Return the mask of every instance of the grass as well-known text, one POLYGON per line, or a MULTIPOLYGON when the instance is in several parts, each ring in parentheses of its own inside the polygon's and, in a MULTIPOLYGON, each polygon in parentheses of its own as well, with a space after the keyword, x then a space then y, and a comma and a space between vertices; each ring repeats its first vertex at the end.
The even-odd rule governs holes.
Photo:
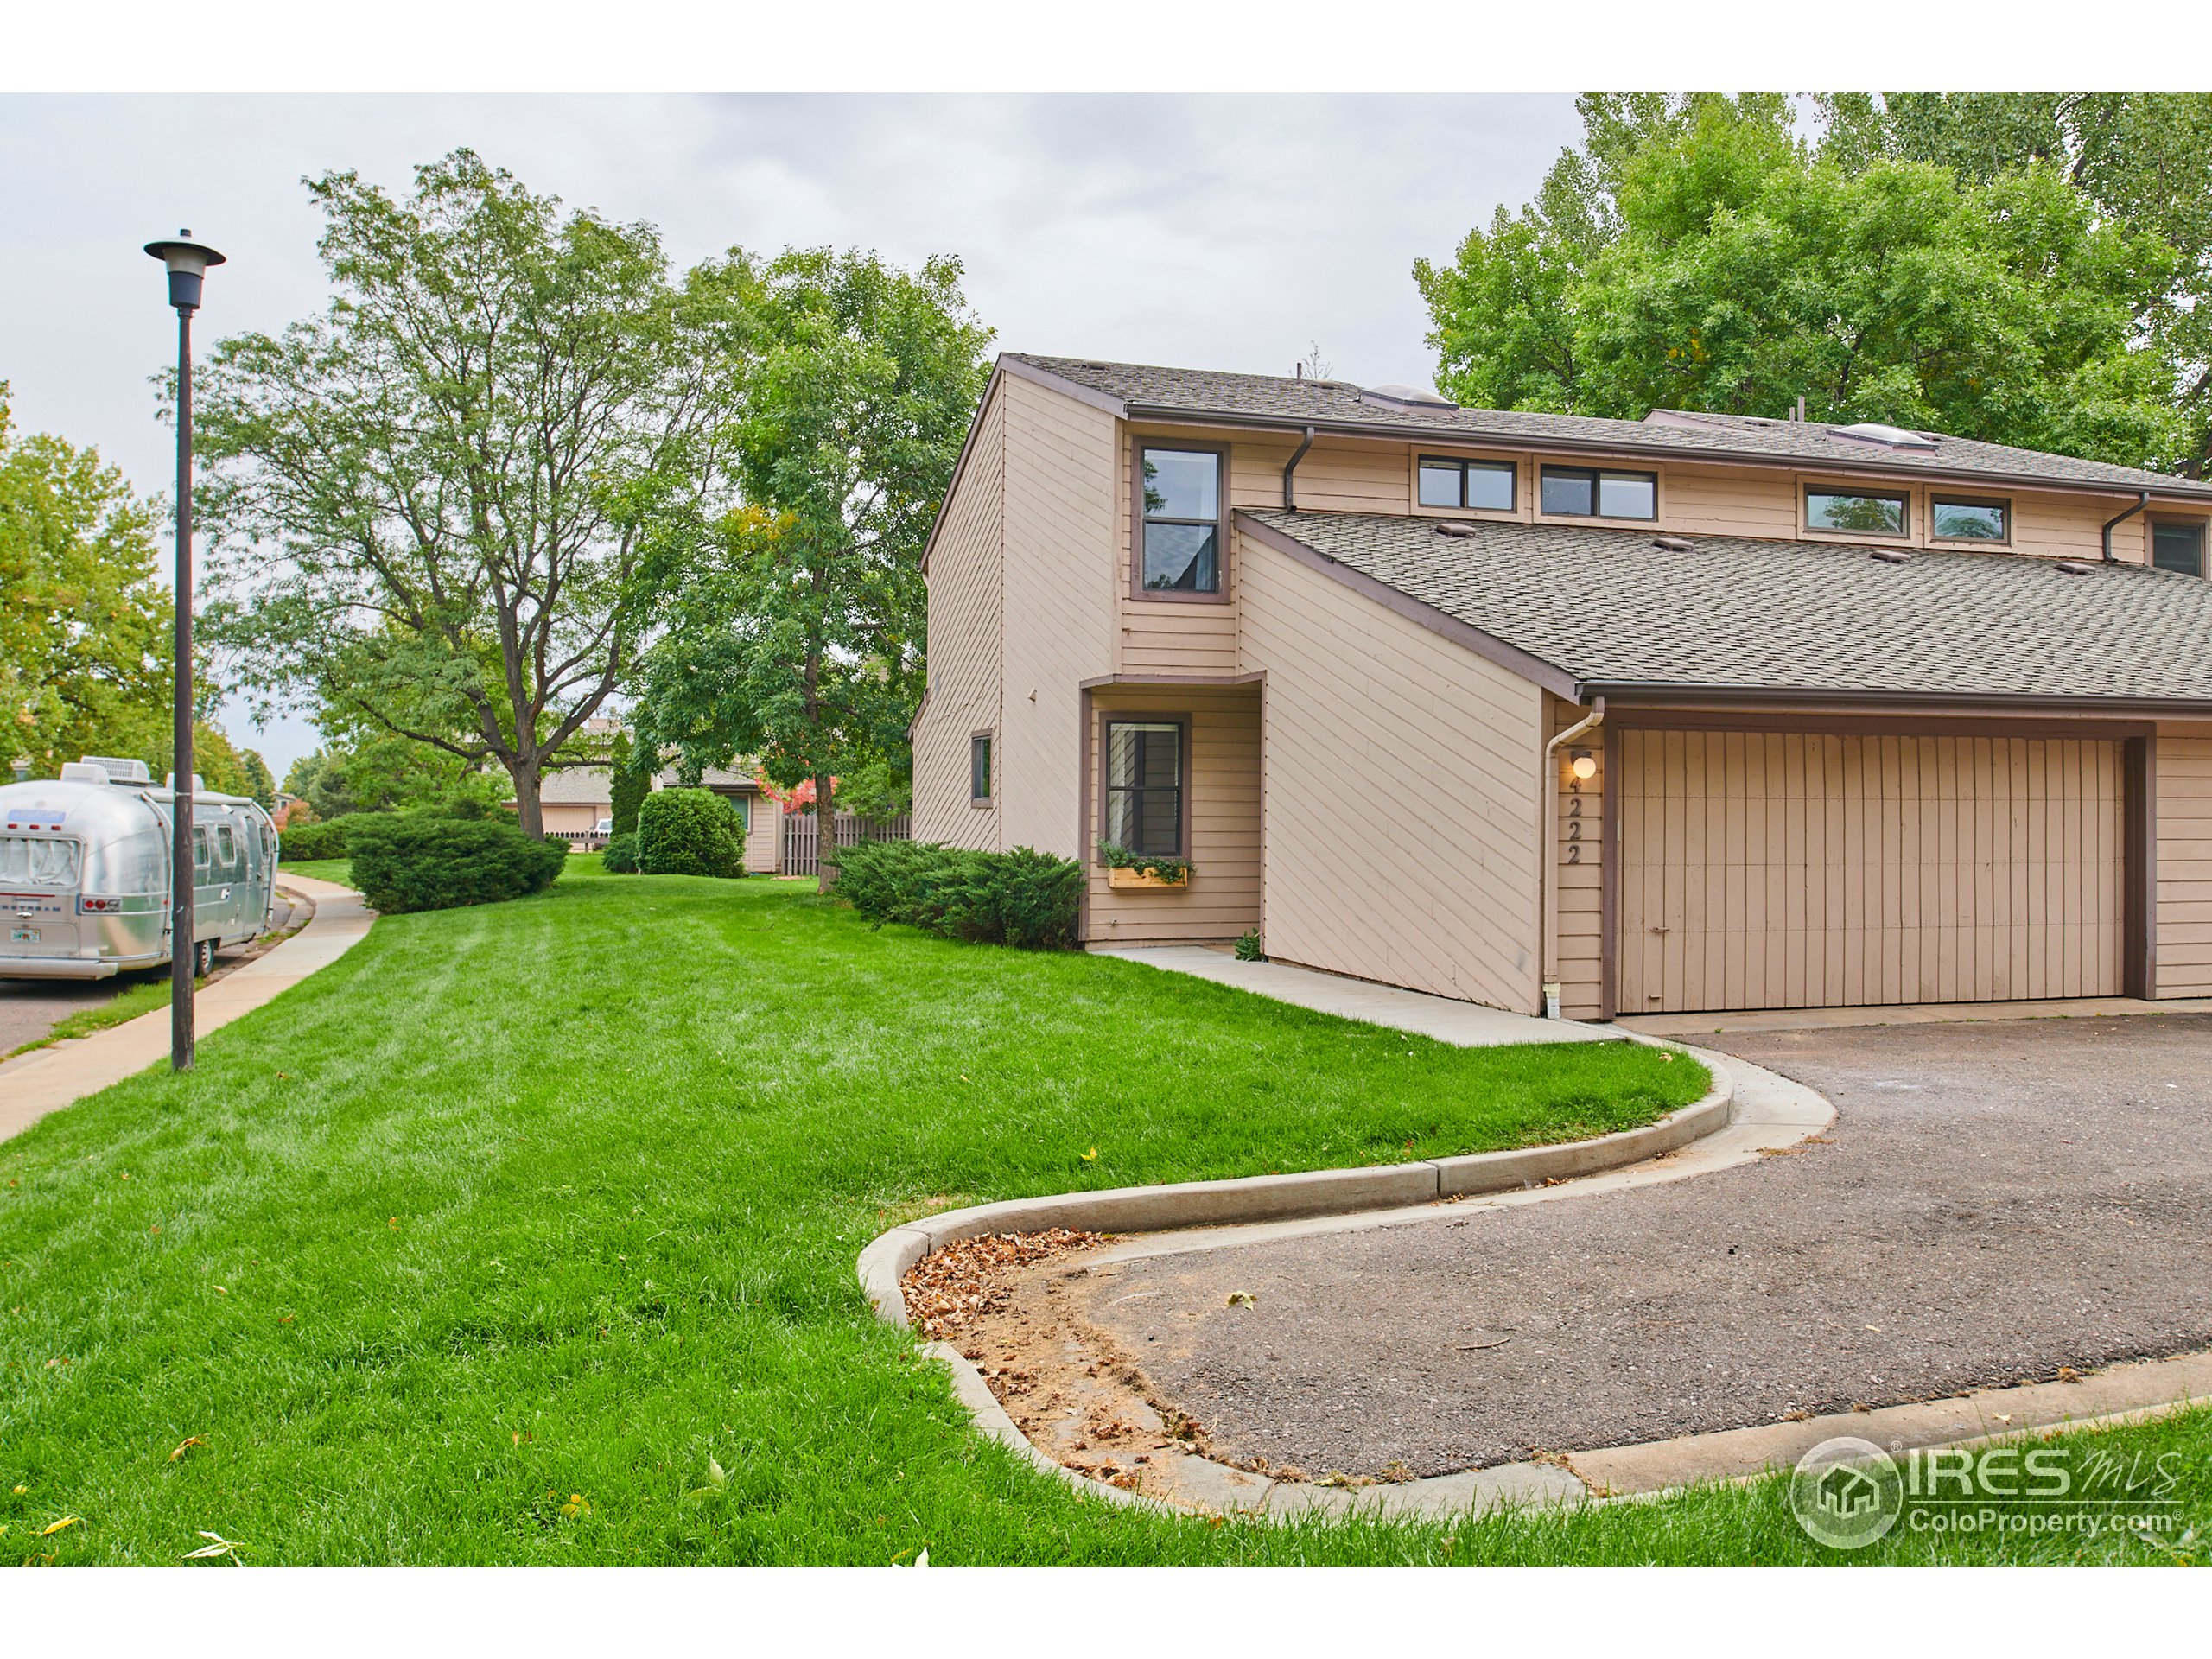
POLYGON ((279 874, 289 874, 350 885, 350 859, 335 859, 288 861, 279 861, 279 874))
MULTIPOLYGON (((971 1433, 940 1370, 870 1313, 853 1279, 857 1250, 890 1222, 955 1203, 1076 1188, 1378 1161, 1607 1131, 1671 1109, 1702 1090, 1698 1069, 1624 1044, 1470 1052, 1338 1020, 1107 958, 1018 954, 868 927, 794 884, 601 876, 582 857, 549 893, 510 905, 385 918, 340 963, 207 1040, 192 1074, 142 1073, 0 1147, 0 1559, 168 1563, 218 1531, 256 1562, 605 1562, 932 1561, 1808 1560, 1828 1554, 1798 1533, 1773 1482, 1590 1512, 1428 1524, 1219 1525, 1128 1514, 1082 1499, 971 1433)), ((1892 1536, 1869 1560, 2127 1558, 2144 1546, 1892 1536)), ((2183 1454, 2188 1501, 2212 1514, 2212 1423, 2196 1415, 2108 1437, 2183 1454)))

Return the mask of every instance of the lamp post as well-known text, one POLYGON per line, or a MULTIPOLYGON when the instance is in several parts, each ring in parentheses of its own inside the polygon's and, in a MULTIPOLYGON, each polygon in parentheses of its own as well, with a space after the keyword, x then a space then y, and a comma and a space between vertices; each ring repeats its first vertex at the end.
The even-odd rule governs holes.
POLYGON ((194 982, 198 954, 195 935, 195 869, 193 856, 194 785, 192 631, 192 397, 191 318, 200 304, 204 273, 226 259, 219 251, 192 240, 189 230, 181 230, 176 238, 146 244, 144 252, 165 263, 169 301, 178 315, 177 414, 171 900, 172 1071, 189 1071, 194 1060, 194 982))

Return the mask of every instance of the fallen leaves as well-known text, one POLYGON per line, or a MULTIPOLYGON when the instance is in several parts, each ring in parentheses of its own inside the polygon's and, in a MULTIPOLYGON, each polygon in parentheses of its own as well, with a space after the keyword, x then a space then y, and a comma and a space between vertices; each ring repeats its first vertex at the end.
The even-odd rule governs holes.
POLYGON ((1082 1160, 1087 1162, 1096 1162, 1101 1155, 1098 1148, 1095 1145, 1081 1154, 1082 1160))
POLYGON ((194 1435, 188 1437, 177 1446, 168 1455, 168 1461, 173 1464, 181 1461, 193 1448, 204 1446, 207 1443, 202 1437, 194 1435))
POLYGON ((1053 1229, 1035 1233, 986 1235, 952 1243, 922 1258, 901 1280, 907 1312, 928 1338, 944 1341, 988 1313, 1003 1310, 1011 1293, 989 1282, 997 1273, 1095 1247, 1105 1242, 1102 1234, 1065 1229, 1053 1229))
POLYGON ((52 1536, 69 1528, 82 1525, 81 1518, 72 1516, 56 1521, 41 1529, 38 1535, 41 1537, 52 1536))
POLYGON ((1229 1293, 1226 1298, 1226 1306, 1256 1306, 1255 1296, 1249 1291, 1239 1290, 1229 1293))
POLYGON ((563 1517, 573 1519, 589 1515, 592 1511, 592 1503, 582 1494, 572 1492, 567 1500, 558 1506, 558 1512, 563 1517))
POLYGON ((197 1535, 211 1541, 206 1545, 187 1553, 181 1559, 186 1560, 222 1559, 227 1558, 238 1566, 243 1564, 238 1552, 246 1548, 243 1543, 224 1539, 217 1532, 198 1529, 197 1535))

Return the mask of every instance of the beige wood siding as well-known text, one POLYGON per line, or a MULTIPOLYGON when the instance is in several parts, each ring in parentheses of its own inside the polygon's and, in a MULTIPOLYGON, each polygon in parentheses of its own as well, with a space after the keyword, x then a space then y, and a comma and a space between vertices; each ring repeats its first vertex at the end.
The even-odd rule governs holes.
POLYGON ((2156 749, 2156 976, 2154 995, 2164 997, 2212 995, 2212 734, 2175 735, 2161 732, 2156 749))
POLYGON ((2111 741, 1632 731, 1621 734, 1619 1012, 1866 1005, 2119 995, 2123 986, 2124 859, 2121 748, 2111 741))
POLYGON ((1103 728, 1109 720, 1162 714, 1189 716, 1191 751, 1187 766, 1190 883, 1184 891, 1113 889, 1090 845, 1084 849, 1089 875, 1088 942, 1098 944, 1230 940, 1261 925, 1261 696, 1257 684, 1230 687, 1107 688, 1094 693, 1094 728, 1084 817, 1096 843, 1103 772, 1103 728))
POLYGON ((1674 466, 1667 467, 1666 529, 1680 533, 1788 539, 1796 537, 1798 522, 1795 481, 1784 473, 1674 466))
POLYGON ((764 794, 748 798, 734 798, 734 801, 747 816, 744 868, 753 874, 776 874, 781 868, 783 813, 779 804, 772 798, 764 794))
MULTIPOLYGON (((1560 986, 1561 1014, 1571 1019, 1593 1019, 1603 1015, 1603 828, 1605 791, 1609 782, 1603 766, 1605 734, 1601 726, 1555 752, 1551 768, 1552 784, 1558 792, 1552 859, 1558 956, 1552 970, 1560 986), (1600 763, 1598 774, 1587 781, 1574 779, 1570 769, 1572 753, 1586 747, 1600 763)), ((1583 720, 1590 711, 1554 697, 1551 728, 1554 734, 1583 720)))
POLYGON ((1286 556, 1240 537, 1236 554, 1244 574, 1239 604, 1245 669, 1265 671, 1266 948, 1272 957, 1522 1012, 1537 1010, 1543 695, 1537 687, 1286 556))
POLYGON ((922 840, 993 850, 1000 845, 998 812, 969 803, 969 742, 974 732, 999 729, 1002 699, 1002 586, 1007 388, 1021 383, 1002 377, 984 410, 931 551, 928 575, 929 690, 913 733, 915 835, 922 840))
POLYGON ((1081 683, 1111 673, 1116 610, 1113 534, 1123 466, 1115 417, 1027 381, 1009 378, 1005 452, 1004 695, 996 767, 1002 847, 1026 846, 1073 858, 1085 851, 1079 829, 1081 683))

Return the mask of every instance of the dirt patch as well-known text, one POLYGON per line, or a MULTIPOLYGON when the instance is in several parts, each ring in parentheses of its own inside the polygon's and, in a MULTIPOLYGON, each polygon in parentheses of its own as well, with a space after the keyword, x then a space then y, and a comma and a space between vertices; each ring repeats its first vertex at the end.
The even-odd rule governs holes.
MULTIPOLYGON (((901 1281, 909 1315, 928 1337, 950 1343, 976 1367, 992 1393, 1031 1443, 1071 1471, 1129 1491, 1220 1510, 1256 1504, 1270 1480, 1307 1480, 1301 1469, 1274 1467, 1260 1458, 1233 1459, 1213 1451, 1203 1424, 1160 1399, 1135 1357, 1085 1316, 1096 1274, 1079 1256, 1110 1242, 1104 1235, 1057 1229, 1040 1233, 995 1235, 959 1242, 922 1259, 901 1281)), ((1369 1478, 1330 1474, 1316 1484, 1348 1486, 1375 1484, 1369 1478)))

